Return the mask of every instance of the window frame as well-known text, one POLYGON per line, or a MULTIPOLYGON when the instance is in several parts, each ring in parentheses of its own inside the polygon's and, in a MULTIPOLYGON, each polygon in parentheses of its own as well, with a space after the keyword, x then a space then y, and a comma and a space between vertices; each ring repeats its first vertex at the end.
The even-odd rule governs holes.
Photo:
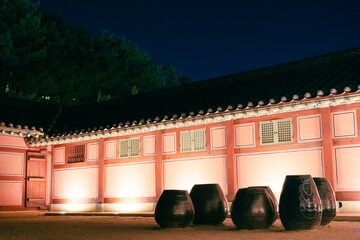
POLYGON ((119 159, 137 158, 140 157, 141 153, 141 141, 140 137, 131 137, 133 138, 129 138, 119 139, 119 159), (126 156, 122 155, 122 143, 127 143, 127 154, 126 156), (133 154, 133 152, 136 152, 136 154, 133 154), (136 148, 138 149, 133 149, 136 148))
POLYGON ((68 154, 67 159, 67 163, 69 164, 78 163, 82 163, 86 162, 85 156, 86 148, 85 144, 77 144, 75 145, 69 145, 67 148, 68 154))
POLYGON ((265 121, 259 122, 259 140, 260 146, 272 146, 277 145, 290 144, 294 143, 294 129, 293 118, 283 118, 285 119, 280 119, 265 121), (279 130, 279 124, 283 123, 287 123, 285 122, 289 122, 290 126, 289 130, 291 131, 289 132, 283 132, 286 136, 286 134, 290 134, 291 140, 287 141, 279 141, 279 132, 282 130, 279 130), (265 126, 270 123, 272 124, 272 133, 269 134, 270 137, 272 134, 273 142, 268 142, 264 143, 264 135, 263 130, 265 126))
POLYGON ((207 137, 206 128, 199 128, 201 129, 196 129, 190 130, 180 131, 180 153, 184 153, 201 152, 207 151, 207 137), (190 142, 190 148, 184 149, 184 146, 185 142, 190 142), (203 146, 202 147, 197 149, 196 148, 199 144, 203 146), (199 141, 199 137, 197 137, 199 133, 204 135, 200 136, 200 140, 199 141), (189 139, 184 139, 186 138, 191 138, 189 139))

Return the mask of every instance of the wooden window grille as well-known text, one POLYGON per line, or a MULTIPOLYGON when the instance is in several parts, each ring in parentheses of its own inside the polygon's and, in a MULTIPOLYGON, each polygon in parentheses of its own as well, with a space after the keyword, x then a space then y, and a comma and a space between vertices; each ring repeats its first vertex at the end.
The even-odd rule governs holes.
POLYGON ((288 119, 283 119, 260 122, 259 124, 260 134, 260 146, 275 145, 293 143, 293 125, 292 118, 286 118, 288 119))
POLYGON ((119 152, 120 158, 131 158, 140 157, 140 138, 126 138, 128 139, 123 139, 119 140, 119 152))
POLYGON ((261 139, 261 143, 264 144, 271 144, 275 142, 274 131, 274 123, 270 121, 268 122, 264 122, 260 123, 261 127, 260 126, 261 131, 261 135, 260 133, 261 139))
POLYGON ((183 131, 181 132, 180 133, 180 138, 181 152, 191 152, 192 150, 191 131, 183 131))
POLYGON ((68 163, 74 163, 81 162, 85 162, 85 144, 80 144, 82 145, 78 145, 70 146, 68 148, 68 163))
POLYGON ((130 153, 130 156, 131 158, 136 157, 140 157, 140 138, 130 138, 130 151, 129 149, 130 153))
POLYGON ((207 151, 206 150, 206 130, 205 128, 203 129, 197 129, 188 131, 184 131, 180 132, 180 149, 182 153, 191 152, 207 151))
POLYGON ((206 129, 199 129, 197 130, 193 130, 194 138, 194 151, 206 151, 206 129))
POLYGON ((292 128, 293 130, 292 123, 292 119, 289 119, 285 121, 279 121, 277 122, 278 128, 278 142, 281 143, 288 143, 293 141, 293 133, 292 128))
POLYGON ((122 139, 120 140, 119 141, 119 150, 120 156, 118 157, 123 158, 128 158, 129 156, 129 139, 122 139))

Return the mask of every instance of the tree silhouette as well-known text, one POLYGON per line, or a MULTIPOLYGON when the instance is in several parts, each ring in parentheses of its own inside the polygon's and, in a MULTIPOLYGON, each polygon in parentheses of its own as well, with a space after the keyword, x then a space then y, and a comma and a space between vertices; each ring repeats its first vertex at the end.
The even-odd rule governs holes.
POLYGON ((123 37, 105 31, 99 36, 93 34, 81 26, 75 26, 65 19, 57 12, 49 12, 44 8, 39 8, 39 3, 33 3, 27 0, 0 0, 0 65, 1 69, 0 86, 0 94, 4 94, 36 100, 46 99, 63 105, 67 105, 107 100, 148 91, 154 89, 180 85, 191 81, 191 79, 185 76, 172 65, 165 66, 152 62, 151 57, 146 51, 142 50, 123 37))

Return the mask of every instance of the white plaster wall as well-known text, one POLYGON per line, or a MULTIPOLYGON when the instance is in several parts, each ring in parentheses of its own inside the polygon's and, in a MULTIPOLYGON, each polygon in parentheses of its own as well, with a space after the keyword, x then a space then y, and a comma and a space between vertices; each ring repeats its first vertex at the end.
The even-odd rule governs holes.
POLYGON ((24 140, 24 136, 11 135, 7 134, 1 134, 0 132, 0 146, 3 147, 8 147, 22 149, 28 149, 28 147, 25 142, 24 140))
POLYGON ((105 165, 105 183, 104 196, 107 198, 134 197, 151 197, 156 196, 156 191, 155 166, 155 162, 136 162, 138 163, 133 163, 110 165, 105 165))
POLYGON ((18 181, 0 181, 0 205, 3 206, 17 206, 22 205, 23 194, 22 193, 23 187, 22 182, 18 181))
POLYGON ((336 181, 337 189, 342 190, 355 190, 360 191, 360 173, 359 175, 360 167, 360 146, 358 145, 356 146, 343 146, 335 147, 335 159, 336 181))
POLYGON ((173 189, 186 190, 190 191, 194 184, 218 183, 221 187, 224 193, 227 194, 227 181, 226 160, 226 156, 215 156, 217 157, 197 158, 187 159, 171 160, 167 160, 163 162, 163 175, 164 189, 173 189))
POLYGON ((113 141, 107 141, 103 144, 105 144, 105 159, 115 159, 116 157, 116 142, 115 140, 113 141))
POLYGON ((53 198, 64 199, 89 198, 98 198, 98 166, 94 167, 75 168, 67 169, 55 169, 54 171, 53 194, 53 198))
POLYGON ((0 153, 0 176, 4 176, 8 175, 15 176, 22 176, 23 174, 23 170, 24 154, 19 153, 1 152, 0 153))
POLYGON ((251 123, 247 124, 234 125, 235 131, 235 147, 254 147, 255 145, 255 125, 254 123, 251 123))
POLYGON ((310 141, 319 140, 322 138, 321 133, 321 119, 319 115, 312 115, 314 116, 309 116, 299 117, 298 120, 298 138, 299 142, 310 141))
POLYGON ((174 133, 168 133, 170 134, 166 134, 162 135, 163 139, 163 153, 166 154, 171 154, 176 153, 176 134, 174 133))
POLYGON ((143 138, 144 150, 144 154, 145 156, 150 155, 154 155, 155 153, 155 136, 147 136, 143 138))
POLYGON ((304 150, 299 150, 276 152, 254 153, 250 154, 238 155, 236 157, 236 164, 237 182, 238 188, 245 188, 251 186, 269 186, 274 193, 280 193, 285 179, 286 175, 300 175, 309 174, 313 177, 323 177, 323 172, 322 149, 302 149, 304 150))
POLYGON ((54 164, 64 164, 65 162, 65 147, 62 147, 58 148, 54 148, 54 164))
POLYGON ((356 117, 356 112, 354 111, 349 111, 345 112, 337 112, 332 114, 333 132, 333 136, 336 138, 351 137, 355 137, 357 136, 356 117))
POLYGON ((222 149, 226 148, 226 127, 220 127, 216 128, 213 128, 209 131, 211 131, 211 149, 222 149))
POLYGON ((99 143, 91 143, 87 145, 87 160, 90 161, 98 161, 99 157, 99 143))

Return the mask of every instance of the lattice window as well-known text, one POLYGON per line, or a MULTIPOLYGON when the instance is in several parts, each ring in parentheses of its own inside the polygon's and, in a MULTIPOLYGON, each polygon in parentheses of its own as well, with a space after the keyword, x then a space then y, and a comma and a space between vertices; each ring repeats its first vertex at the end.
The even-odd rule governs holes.
POLYGON ((68 163, 74 163, 81 162, 85 162, 85 144, 80 144, 82 145, 78 145, 70 146, 68 148, 68 163))
POLYGON ((126 138, 128 139, 123 139, 119 140, 119 157, 122 158, 131 158, 140 157, 140 138, 126 138))
POLYGON ((140 138, 130 138, 130 157, 140 157, 140 138))
POLYGON ((197 130, 184 131, 180 132, 180 148, 182 153, 189 152, 193 152, 206 151, 206 129, 195 129, 197 130))
POLYGON ((191 131, 183 131, 181 132, 180 133, 180 138, 181 152, 191 152, 192 150, 191 131))
POLYGON ((293 137, 292 124, 292 119, 285 119, 281 121, 279 121, 277 122, 278 134, 278 142, 281 143, 285 143, 292 142, 293 137))
POLYGON ((206 129, 196 129, 198 130, 193 130, 194 138, 194 151, 206 151, 206 129))
POLYGON ((269 121, 270 122, 261 122, 260 124, 261 134, 260 132, 261 142, 263 144, 269 144, 274 143, 275 138, 274 137, 274 126, 273 122, 269 121))
POLYGON ((118 157, 123 158, 129 158, 129 139, 123 139, 119 140, 119 152, 120 156, 118 157))
POLYGON ((293 127, 292 118, 288 118, 286 119, 282 119, 262 122, 261 121, 259 125, 260 133, 260 146, 273 145, 291 143, 293 143, 293 127))

